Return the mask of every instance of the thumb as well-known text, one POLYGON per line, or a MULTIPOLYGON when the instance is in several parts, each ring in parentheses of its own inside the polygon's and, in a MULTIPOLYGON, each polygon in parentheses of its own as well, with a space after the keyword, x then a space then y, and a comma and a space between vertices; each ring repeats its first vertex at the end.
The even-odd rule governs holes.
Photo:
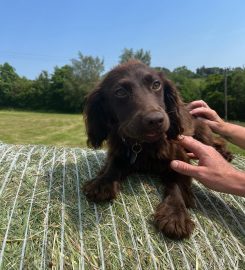
POLYGON ((182 173, 182 174, 190 176, 195 178, 198 177, 200 169, 200 167, 192 165, 182 161, 176 160, 172 160, 170 164, 170 167, 177 172, 182 173))

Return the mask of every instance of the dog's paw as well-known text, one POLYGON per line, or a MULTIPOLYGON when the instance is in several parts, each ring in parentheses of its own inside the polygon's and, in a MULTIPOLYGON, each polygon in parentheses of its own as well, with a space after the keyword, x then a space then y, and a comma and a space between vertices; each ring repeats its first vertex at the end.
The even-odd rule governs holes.
POLYGON ((194 222, 191 219, 185 207, 182 206, 178 207, 170 205, 164 202, 163 202, 158 205, 154 217, 154 221, 155 225, 159 231, 161 231, 163 234, 172 239, 179 240, 184 238, 188 238, 191 234, 195 226, 194 222))
POLYGON ((89 201, 97 202, 110 201, 116 198, 116 196, 120 189, 120 185, 119 182, 115 181, 111 182, 102 181, 102 180, 95 179, 85 183, 83 187, 83 191, 86 197, 89 201))

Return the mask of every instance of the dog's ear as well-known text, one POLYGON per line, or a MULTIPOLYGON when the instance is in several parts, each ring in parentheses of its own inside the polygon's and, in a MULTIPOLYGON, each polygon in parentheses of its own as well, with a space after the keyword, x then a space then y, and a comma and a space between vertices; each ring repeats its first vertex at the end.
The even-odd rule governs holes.
POLYGON ((181 108, 183 105, 183 103, 181 99, 175 86, 174 85, 170 80, 164 79, 164 100, 166 108, 166 113, 167 111, 170 121, 170 127, 168 131, 167 130, 167 135, 169 139, 176 139, 178 135, 183 133, 184 130, 182 124, 182 117, 180 112, 181 108))
POLYGON ((93 147, 94 148, 98 148, 102 145, 103 141, 107 139, 108 133, 108 113, 105 108, 104 100, 102 90, 100 86, 99 86, 89 94, 86 98, 84 112, 84 116, 86 129, 88 137, 87 143, 88 145, 93 147))

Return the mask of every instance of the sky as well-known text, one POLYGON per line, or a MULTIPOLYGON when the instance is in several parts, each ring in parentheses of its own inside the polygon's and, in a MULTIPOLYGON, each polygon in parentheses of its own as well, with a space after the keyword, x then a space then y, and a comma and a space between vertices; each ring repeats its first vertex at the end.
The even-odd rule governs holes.
POLYGON ((171 70, 180 66, 185 66, 194 71, 200 66, 213 67, 243 67, 245 63, 245 0, 239 0, 141 0, 24 0, 0 0, 0 64, 7 62, 11 64, 19 75, 35 80, 42 70, 47 70, 51 75, 56 65, 60 67, 66 64, 71 64, 71 59, 77 58, 79 51, 85 55, 97 56, 104 60, 105 72, 119 63, 119 57, 124 48, 142 49, 151 51, 151 65, 165 67, 171 70))

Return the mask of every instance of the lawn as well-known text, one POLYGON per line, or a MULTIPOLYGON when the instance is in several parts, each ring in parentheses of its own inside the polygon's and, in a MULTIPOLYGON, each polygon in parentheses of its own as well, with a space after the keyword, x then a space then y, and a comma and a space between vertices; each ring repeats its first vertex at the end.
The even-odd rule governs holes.
MULTIPOLYGON (((86 147, 86 134, 82 114, 66 114, 44 113, 10 111, 0 110, 0 141, 13 144, 36 144, 60 146, 77 147, 86 147)), ((245 156, 245 150, 241 149, 235 145, 229 144, 229 148, 233 153, 243 155, 245 156)), ((244 123, 238 122, 236 124, 245 125, 244 123)))
POLYGON ((13 144, 39 144, 61 146, 86 146, 86 138, 82 114, 65 114, 41 113, 10 111, 0 110, 0 141, 13 144))

